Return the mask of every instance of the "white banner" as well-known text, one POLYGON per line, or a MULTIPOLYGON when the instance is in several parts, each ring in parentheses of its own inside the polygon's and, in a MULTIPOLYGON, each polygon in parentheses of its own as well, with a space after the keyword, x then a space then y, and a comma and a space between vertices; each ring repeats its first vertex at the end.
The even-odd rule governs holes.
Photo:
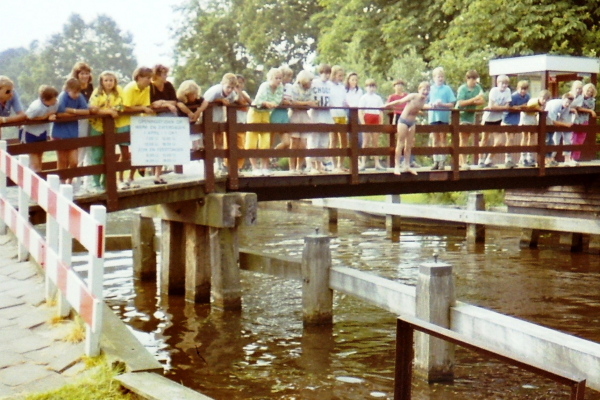
POLYGON ((186 164, 190 162, 190 136, 189 119, 182 117, 131 117, 131 161, 133 166, 176 165, 186 164))

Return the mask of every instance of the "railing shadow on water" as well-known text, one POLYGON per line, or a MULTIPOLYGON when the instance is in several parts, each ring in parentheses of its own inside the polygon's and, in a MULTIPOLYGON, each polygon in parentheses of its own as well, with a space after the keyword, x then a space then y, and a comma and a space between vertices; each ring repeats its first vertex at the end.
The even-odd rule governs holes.
MULTIPOLYGON (((216 157, 227 160, 229 166, 236 166, 239 159, 253 158, 312 157, 347 157, 349 164, 348 183, 354 185, 360 183, 359 156, 389 157, 389 167, 394 167, 396 136, 396 126, 391 124, 375 125, 360 125, 358 108, 348 108, 348 124, 330 124, 316 123, 304 124, 238 123, 236 119, 237 106, 227 106, 227 122, 221 123, 212 121, 212 108, 218 105, 209 105, 200 123, 190 126, 190 134, 203 134, 203 148, 190 150, 190 160, 204 160, 204 184, 206 193, 214 192, 216 179, 214 164, 216 157), (309 149, 243 149, 230 145, 237 143, 237 135, 248 131, 280 133, 345 132, 349 135, 348 148, 309 149), (371 132, 389 135, 386 147, 359 148, 359 134, 371 132), (230 148, 216 148, 214 136, 217 132, 224 134, 230 148)), ((473 155, 473 162, 480 153, 499 154, 529 152, 537 155, 537 160, 543 160, 547 152, 582 151, 582 161, 592 160, 600 149, 600 145, 596 144, 596 136, 600 129, 593 117, 589 125, 574 125, 570 128, 546 126, 546 112, 540 112, 539 125, 509 126, 475 125, 460 125, 458 108, 451 111, 451 122, 447 125, 416 125, 416 135, 427 135, 438 132, 446 134, 447 145, 442 147, 414 146, 412 155, 428 156, 435 155, 451 155, 450 170, 450 180, 458 180, 460 175, 459 155, 473 155), (508 133, 521 134, 527 132, 537 134, 537 144, 528 146, 477 146, 480 136, 483 132, 503 134, 508 133), (583 145, 559 145, 547 146, 544 141, 546 133, 559 132, 584 132, 588 134, 583 145), (472 137, 473 145, 459 147, 459 133, 465 133, 472 137)), ((14 155, 54 151, 96 146, 104 148, 104 164, 57 170, 55 162, 45 162, 39 175, 43 177, 49 174, 57 174, 62 179, 105 174, 105 193, 102 197, 109 212, 118 209, 118 189, 117 172, 132 170, 131 161, 118 161, 116 144, 130 141, 130 132, 116 134, 114 120, 111 116, 98 115, 63 117, 59 121, 74 121, 82 119, 102 118, 104 135, 28 144, 19 144, 17 139, 9 140, 8 152, 14 155)), ((229 167, 227 179, 227 190, 238 190, 240 175, 238 169, 229 167)), ((48 121, 27 121, 0 125, 0 127, 42 124, 48 121)), ((538 162, 538 176, 546 176, 544 162, 538 162)), ((135 113, 123 113, 120 115, 140 115, 135 113)), ((165 113, 168 109, 160 109, 158 113, 165 113)), ((291 106, 285 108, 300 108, 291 106)), ((480 113, 486 110, 476 110, 480 113)))

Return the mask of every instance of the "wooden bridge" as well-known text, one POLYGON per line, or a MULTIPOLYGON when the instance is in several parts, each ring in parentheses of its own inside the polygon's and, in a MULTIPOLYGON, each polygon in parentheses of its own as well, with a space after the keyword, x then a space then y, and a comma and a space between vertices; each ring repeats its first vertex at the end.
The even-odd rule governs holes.
MULTIPOLYGON (((112 117, 94 116, 103 120, 105 134, 100 136, 21 145, 15 141, 9 141, 8 151, 13 155, 94 146, 104 146, 105 164, 57 171, 55 163, 44 163, 43 176, 52 173, 64 178, 101 174, 106 176, 106 193, 78 195, 75 202, 85 208, 92 204, 104 204, 109 212, 157 204, 170 203, 203 198, 207 193, 244 192, 256 193, 259 201, 327 197, 360 196, 368 195, 545 187, 559 185, 580 185, 588 187, 597 183, 600 176, 600 160, 595 160, 595 155, 600 149, 595 138, 600 129, 594 120, 590 126, 574 126, 570 129, 546 126, 545 112, 541 112, 539 125, 513 126, 459 125, 459 110, 452 110, 451 125, 416 125, 417 136, 437 132, 448 132, 449 145, 445 147, 415 147, 412 154, 419 155, 445 154, 450 156, 449 168, 443 171, 431 171, 427 168, 418 169, 418 176, 407 174, 393 175, 396 134, 395 125, 359 125, 358 109, 349 109, 349 123, 345 125, 313 124, 242 124, 236 122, 234 106, 227 109, 228 123, 216 123, 212 121, 212 113, 209 106, 202 123, 191 126, 191 133, 204 133, 204 148, 191 152, 191 160, 204 160, 204 174, 191 176, 178 173, 166 175, 167 185, 154 185, 150 178, 136 180, 140 188, 118 191, 117 172, 131 169, 131 162, 117 162, 116 144, 129 141, 130 133, 116 133, 112 117), (228 143, 236 143, 237 134, 248 131, 269 132, 331 132, 332 130, 348 132, 350 140, 347 148, 340 149, 246 150, 233 147, 226 149, 215 149, 213 136, 214 132, 224 132, 228 143), (236 166, 238 159, 272 157, 347 157, 349 161, 349 173, 328 173, 320 175, 301 175, 278 170, 268 177, 254 177, 231 168, 227 176, 219 177, 214 174, 214 159, 219 157, 227 160, 229 166, 236 166), (583 160, 578 167, 545 167, 542 161, 537 168, 504 168, 460 170, 458 162, 458 154, 469 154, 490 153, 498 154, 528 152, 537 153, 537 160, 543 160, 547 151, 582 150, 583 160), (548 132, 573 130, 588 133, 586 141, 583 145, 546 146, 543 139, 533 146, 487 147, 458 147, 459 132, 470 133, 477 144, 482 132, 535 132, 540 139, 548 132), (389 146, 374 148, 359 148, 359 132, 379 132, 389 136, 389 146), (389 168, 385 171, 359 171, 358 159, 364 156, 390 157, 389 168)), ((69 117, 68 120, 92 118, 88 117, 69 117)))

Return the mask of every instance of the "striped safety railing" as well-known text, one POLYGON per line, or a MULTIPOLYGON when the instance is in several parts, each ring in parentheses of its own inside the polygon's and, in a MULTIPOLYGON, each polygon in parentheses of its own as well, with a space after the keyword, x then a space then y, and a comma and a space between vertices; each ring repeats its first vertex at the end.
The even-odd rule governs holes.
POLYGON ((61 293, 58 297, 58 311, 60 316, 68 316, 71 306, 86 323, 86 355, 93 356, 99 354, 102 323, 104 249, 106 210, 104 206, 91 206, 89 214, 72 202, 73 194, 72 185, 61 185, 58 176, 50 174, 45 181, 28 168, 29 157, 25 155, 14 157, 7 152, 7 143, 0 140, 0 234, 5 234, 7 226, 13 231, 18 241, 18 261, 26 261, 28 253, 45 270, 46 280, 46 301, 53 299, 58 289, 61 293), (87 284, 71 267, 72 238, 79 241, 89 252, 89 264, 87 284), (29 205, 32 200, 47 212, 46 237, 37 232, 29 221, 29 205), (12 180, 18 187, 18 208, 12 207, 7 198, 7 179, 12 180))

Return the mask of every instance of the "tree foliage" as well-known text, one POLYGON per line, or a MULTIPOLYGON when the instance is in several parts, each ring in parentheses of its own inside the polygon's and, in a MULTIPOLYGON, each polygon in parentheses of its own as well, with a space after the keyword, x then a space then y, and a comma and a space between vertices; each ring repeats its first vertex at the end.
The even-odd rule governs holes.
POLYGON ((182 21, 175 33, 177 41, 175 52, 175 72, 176 80, 193 79, 205 87, 219 82, 223 74, 229 72, 240 73, 245 76, 249 90, 254 91, 264 79, 264 71, 285 64, 299 70, 316 49, 317 29, 310 22, 306 22, 307 16, 316 13, 321 8, 312 0, 209 0, 204 2, 189 2, 179 9, 182 21))
POLYGON ((130 80, 131 73, 136 68, 136 61, 133 52, 133 40, 131 34, 121 32, 114 20, 107 16, 101 15, 88 24, 77 14, 72 14, 63 28, 62 32, 54 34, 46 43, 33 42, 28 49, 10 49, 0 54, 0 66, 7 68, 13 75, 9 75, 15 82, 25 105, 33 100, 37 95, 37 89, 42 84, 51 85, 60 90, 68 77, 74 64, 79 61, 83 61, 89 64, 95 76, 105 70, 114 71, 122 84, 130 80))
MULTIPOLYGON (((494 58, 545 53, 595 57, 599 42, 600 9, 596 0, 587 0, 545 2, 537 0, 423 0, 418 2, 407 0, 318 0, 324 11, 312 17, 321 29, 317 47, 319 60, 346 65, 363 64, 362 76, 381 75, 393 79, 400 62, 415 62, 415 57, 406 58, 410 51, 415 51, 417 59, 426 62, 431 70, 439 65, 445 68, 448 81, 455 87, 463 82, 465 72, 470 69, 478 70, 483 79, 484 85, 488 86, 487 73, 489 60, 494 58)), ((413 71, 408 65, 402 68, 408 72, 413 71)))

